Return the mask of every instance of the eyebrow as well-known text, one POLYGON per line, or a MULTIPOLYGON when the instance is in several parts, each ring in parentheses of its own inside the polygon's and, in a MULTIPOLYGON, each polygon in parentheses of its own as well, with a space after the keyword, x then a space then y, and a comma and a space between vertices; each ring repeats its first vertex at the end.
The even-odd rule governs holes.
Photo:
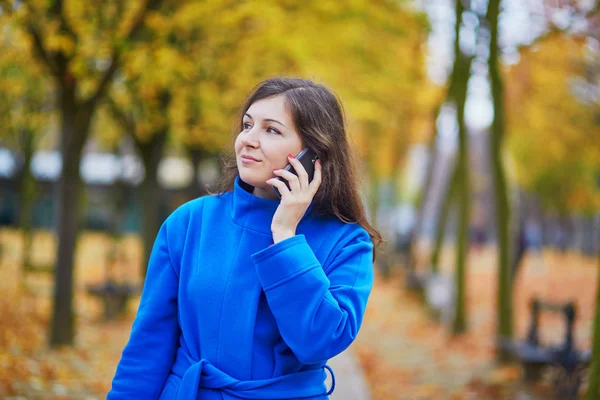
MULTIPOLYGON (((287 126, 281 122, 277 120, 268 118, 266 119, 264 119, 264 121, 268 121, 277 123, 281 125, 286 128, 287 128, 287 126)), ((253 119, 253 117, 249 114, 247 113, 243 114, 251 119, 253 119)))

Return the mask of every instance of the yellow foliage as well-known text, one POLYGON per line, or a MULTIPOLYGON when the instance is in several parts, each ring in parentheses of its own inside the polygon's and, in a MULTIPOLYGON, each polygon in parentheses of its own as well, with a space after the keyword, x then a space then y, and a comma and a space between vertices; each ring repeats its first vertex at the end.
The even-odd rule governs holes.
POLYGON ((580 40, 559 35, 552 35, 537 47, 523 52, 520 63, 507 71, 507 111, 509 134, 508 146, 513 157, 518 181, 527 188, 539 194, 548 205, 563 210, 570 208, 585 210, 597 210, 600 206, 600 195, 596 186, 600 155, 600 125, 596 119, 600 109, 599 104, 586 104, 573 95, 572 86, 573 78, 583 74, 583 65, 587 49, 580 40))
POLYGON ((65 54, 71 54, 73 50, 74 46, 74 41, 69 37, 64 35, 54 34, 49 36, 46 40, 46 46, 49 51, 57 52, 61 52, 65 54))
POLYGON ((0 19, 0 23, 4 27, 0 40, 0 128, 0 139, 7 145, 18 148, 17 138, 24 134, 37 134, 37 141, 40 135, 50 126, 51 112, 48 108, 48 94, 51 87, 48 83, 47 77, 43 70, 27 51, 29 43, 23 35, 14 30, 12 21, 5 17, 0 19))
MULTIPOLYGON (((34 21, 42 33, 43 44, 48 51, 61 53, 70 59, 69 70, 77 84, 79 100, 83 101, 94 92, 116 49, 122 52, 121 65, 109 94, 117 107, 135 119, 135 134, 142 139, 167 126, 173 141, 217 151, 229 146, 236 114, 246 95, 260 80, 277 75, 302 76, 327 85, 337 93, 345 106, 350 132, 378 177, 391 177, 410 140, 424 140, 430 135, 432 108, 437 102, 439 89, 428 83, 424 66, 427 26, 424 17, 400 2, 389 0, 340 2, 331 0, 308 0, 302 4, 291 0, 258 0, 251 2, 235 2, 219 0, 166 2, 158 9, 147 12, 138 42, 127 42, 124 38, 144 2, 133 0, 108 0, 91 8, 80 0, 65 0, 63 13, 66 25, 49 11, 50 3, 41 0, 31 2, 10 16, 10 22, 22 27, 25 22, 34 21), (165 97, 170 100, 165 108, 165 97)), ((19 46, 31 54, 31 38, 16 28, 9 31, 24 36, 19 46)), ((107 132, 106 142, 113 142, 116 130, 97 127, 96 133, 107 132)), ((10 86, 15 93, 25 90, 17 83, 10 86)), ((98 120, 107 123, 108 113, 98 120)), ((0 41, 7 34, 2 30, 0 41)))
MULTIPOLYGON (((309 1, 299 7, 295 1, 260 1, 231 4, 214 1, 180 3, 169 15, 159 12, 148 13, 146 22, 158 39, 137 46, 127 53, 123 70, 130 84, 114 84, 112 92, 116 102, 124 109, 136 108, 145 112, 135 114, 141 119, 136 129, 145 131, 156 125, 145 122, 160 114, 164 116, 174 141, 217 151, 230 145, 235 116, 247 93, 259 80, 276 75, 303 76, 326 84, 338 93, 346 107, 351 132, 354 137, 364 135, 381 137, 380 146, 362 150, 363 154, 373 154, 371 162, 383 164, 373 170, 384 175, 391 174, 411 137, 423 137, 435 99, 424 74, 422 43, 426 26, 423 19, 391 2, 384 1, 376 3, 357 1, 342 5, 337 2, 309 1), (172 95, 168 110, 157 109, 157 98, 166 91, 172 95), (413 127, 424 130, 418 133, 411 132, 413 127), (147 106, 134 106, 141 101, 147 106)), ((371 147, 375 141, 371 138, 363 142, 371 147)))

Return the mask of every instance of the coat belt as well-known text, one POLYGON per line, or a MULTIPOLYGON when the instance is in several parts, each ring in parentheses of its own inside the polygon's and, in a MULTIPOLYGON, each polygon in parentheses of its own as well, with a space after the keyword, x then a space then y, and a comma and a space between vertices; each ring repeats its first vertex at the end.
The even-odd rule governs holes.
POLYGON ((182 358, 180 356, 173 367, 173 372, 182 377, 177 400, 197 400, 199 388, 212 389, 217 389, 238 399, 250 399, 273 400, 308 398, 323 396, 329 396, 335 388, 335 379, 332 369, 326 365, 319 369, 302 371, 273 378, 267 379, 242 381, 232 377, 214 366, 206 359, 191 363, 188 368, 181 362, 182 358), (324 388, 325 368, 332 375, 332 385, 329 391, 324 388))

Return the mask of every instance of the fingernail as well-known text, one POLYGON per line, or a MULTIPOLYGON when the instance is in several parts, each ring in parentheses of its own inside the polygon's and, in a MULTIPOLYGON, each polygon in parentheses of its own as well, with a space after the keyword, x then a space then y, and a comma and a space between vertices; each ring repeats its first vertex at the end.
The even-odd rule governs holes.
POLYGON ((280 169, 273 169, 273 172, 276 172, 280 169))
POLYGON ((288 154, 288 158, 292 158, 292 159, 296 158, 291 154, 288 154))

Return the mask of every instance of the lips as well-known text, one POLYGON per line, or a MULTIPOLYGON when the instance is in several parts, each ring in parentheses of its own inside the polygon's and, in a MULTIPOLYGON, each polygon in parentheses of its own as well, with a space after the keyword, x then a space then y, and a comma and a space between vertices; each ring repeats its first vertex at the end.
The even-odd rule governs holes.
POLYGON ((251 156, 247 155, 242 155, 241 158, 244 159, 250 160, 258 162, 260 162, 260 160, 251 156))

